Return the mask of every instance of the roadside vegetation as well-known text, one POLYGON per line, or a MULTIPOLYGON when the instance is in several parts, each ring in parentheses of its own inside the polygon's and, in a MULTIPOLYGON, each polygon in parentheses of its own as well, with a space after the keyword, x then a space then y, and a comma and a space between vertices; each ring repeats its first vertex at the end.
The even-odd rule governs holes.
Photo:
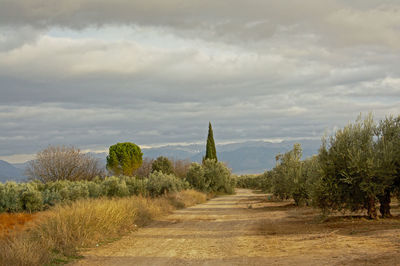
POLYGON ((33 220, 25 224, 24 230, 13 230, 3 235, 0 239, 0 265, 38 265, 64 263, 79 256, 79 249, 87 247, 94 247, 116 239, 123 235, 149 223, 153 219, 159 216, 167 214, 177 208, 181 208, 204 202, 206 198, 205 194, 192 190, 186 190, 154 198, 135 196, 120 198, 81 199, 71 202, 57 205, 49 210, 37 214, 33 220))
POLYGON ((369 218, 374 219, 378 218, 377 207, 378 203, 381 217, 391 217, 390 204, 392 197, 400 197, 400 117, 388 117, 378 123, 373 122, 372 115, 368 115, 364 120, 360 115, 356 121, 337 131, 334 135, 323 139, 318 155, 302 160, 302 152, 300 144, 295 144, 292 150, 276 156, 276 167, 260 175, 248 175, 236 177, 237 187, 258 189, 271 193, 280 200, 293 199, 296 205, 311 205, 320 209, 326 215, 332 212, 339 211, 343 212, 347 211, 351 212, 366 211, 369 218))
POLYGON ((204 157, 202 165, 181 160, 171 160, 165 157, 160 157, 154 160, 144 158, 139 146, 133 143, 118 143, 110 147, 106 169, 101 168, 97 159, 88 154, 84 154, 74 147, 49 147, 37 154, 36 159, 29 164, 27 173, 31 181, 26 183, 8 182, 0 185, 0 265, 36 265, 65 263, 79 256, 79 250, 86 247, 94 247, 113 240, 146 224, 155 218, 169 213, 174 210, 205 202, 207 198, 218 193, 233 193, 235 185, 230 169, 216 159, 215 145, 213 141, 213 158, 204 157), (114 176, 105 176, 107 171, 114 176))

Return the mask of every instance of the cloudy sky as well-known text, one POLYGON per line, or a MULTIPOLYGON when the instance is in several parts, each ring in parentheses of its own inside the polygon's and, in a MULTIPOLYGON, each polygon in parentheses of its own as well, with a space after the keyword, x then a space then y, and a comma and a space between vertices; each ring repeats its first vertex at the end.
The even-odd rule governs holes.
POLYGON ((318 139, 326 132, 330 132, 354 120, 358 114, 372 111, 378 120, 388 114, 399 115, 400 108, 400 0, 282 0, 278 1, 256 0, 203 0, 199 1, 175 0, 71 0, 65 1, 43 0, 0 0, 0 158, 19 163, 49 145, 73 145, 84 150, 103 151, 116 142, 131 141, 144 147, 173 143, 205 142, 209 120, 213 123, 216 143, 251 140, 318 139))

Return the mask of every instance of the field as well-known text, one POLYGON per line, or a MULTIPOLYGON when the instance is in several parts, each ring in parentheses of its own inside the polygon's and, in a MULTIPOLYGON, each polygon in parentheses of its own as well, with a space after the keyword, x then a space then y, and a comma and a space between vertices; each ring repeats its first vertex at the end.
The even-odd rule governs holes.
POLYGON ((244 189, 238 189, 236 195, 218 197, 205 203, 177 211, 156 221, 145 227, 124 237, 120 240, 94 249, 89 249, 83 253, 85 259, 78 261, 75 265, 219 265, 265 265, 269 264, 286 265, 400 265, 400 211, 397 201, 393 205, 392 213, 396 216, 389 219, 369 220, 364 218, 363 213, 353 214, 337 214, 323 220, 318 211, 308 207, 295 207, 292 201, 283 201, 279 202, 269 201, 267 196, 244 189))

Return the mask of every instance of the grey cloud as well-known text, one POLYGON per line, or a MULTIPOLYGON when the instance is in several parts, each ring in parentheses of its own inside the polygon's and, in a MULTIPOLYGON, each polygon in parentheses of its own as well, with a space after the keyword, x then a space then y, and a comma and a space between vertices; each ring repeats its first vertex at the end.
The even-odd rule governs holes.
POLYGON ((48 28, 56 26, 77 29, 81 29, 91 26, 101 27, 105 25, 116 24, 152 26, 167 28, 174 31, 178 34, 190 38, 204 38, 210 40, 216 40, 239 44, 268 40, 276 34, 317 34, 326 44, 343 46, 354 45, 382 45, 397 49, 400 45, 399 22, 399 2, 394 0, 378 1, 352 1, 332 0, 322 1, 318 0, 274 1, 255 0, 245 1, 238 0, 230 1, 202 1, 158 0, 140 1, 120 0, 116 1, 98 0, 75 0, 65 1, 37 0, 25 1, 3 0, 0 12, 0 25, 19 26, 30 26, 40 28, 48 28))
POLYGON ((398 1, 392 1, 266 1, 104 1, 52 1, 48 0, 6 1, 0 3, 0 28, 15 30, 14 35, 0 31, 0 156, 34 153, 50 144, 74 145, 84 149, 102 150, 119 141, 132 141, 144 145, 166 143, 197 142, 205 140, 208 121, 212 121, 217 142, 275 138, 318 138, 327 130, 342 126, 362 112, 374 111, 378 119, 387 114, 400 114, 400 56, 397 49, 399 41, 398 1), (159 43, 142 44, 133 37, 127 38, 101 39, 102 27, 112 23, 118 32, 118 25, 131 25, 145 32, 155 29, 159 43), (68 28, 78 31, 89 26, 97 28, 99 37, 50 36, 46 31, 55 27, 68 28), (180 41, 178 45, 165 45, 161 42, 166 34, 180 41))

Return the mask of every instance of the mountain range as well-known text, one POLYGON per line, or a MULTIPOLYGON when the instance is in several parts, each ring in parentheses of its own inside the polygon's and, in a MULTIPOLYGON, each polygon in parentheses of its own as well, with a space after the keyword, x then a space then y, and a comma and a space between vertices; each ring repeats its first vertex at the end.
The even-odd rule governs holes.
MULTIPOLYGON (((290 150, 295 143, 301 143, 303 150, 303 158, 309 157, 317 153, 322 141, 317 140, 299 140, 297 141, 283 141, 278 143, 262 141, 250 141, 238 143, 234 143, 217 145, 217 154, 220 161, 226 162, 234 174, 248 174, 261 173, 268 169, 272 169, 275 165, 275 156, 280 153, 283 153, 290 150)), ((187 159, 191 161, 200 162, 205 153, 205 145, 195 144, 187 145, 168 145, 160 147, 148 148, 142 148, 143 157, 156 158, 160 156, 164 156, 175 159, 187 159)), ((26 179, 23 173, 27 163, 11 164, 5 161, 0 161, 0 182, 4 182, 8 180, 21 181, 26 179)), ((92 155, 99 159, 105 166, 107 153, 92 153, 92 155)))

